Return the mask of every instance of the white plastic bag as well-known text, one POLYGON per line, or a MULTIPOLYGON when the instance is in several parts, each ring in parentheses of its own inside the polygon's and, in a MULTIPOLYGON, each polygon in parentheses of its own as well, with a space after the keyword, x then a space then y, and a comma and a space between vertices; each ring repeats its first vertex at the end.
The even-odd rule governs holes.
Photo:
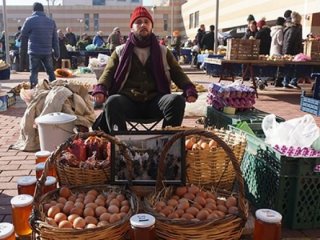
POLYGON ((262 122, 262 128, 264 132, 266 137, 264 141, 272 146, 279 145, 284 145, 298 147, 310 147, 314 141, 318 139, 320 135, 320 131, 313 117, 309 114, 304 115, 303 117, 297 118, 292 119, 281 123, 276 122, 276 117, 273 113, 265 117, 262 122))

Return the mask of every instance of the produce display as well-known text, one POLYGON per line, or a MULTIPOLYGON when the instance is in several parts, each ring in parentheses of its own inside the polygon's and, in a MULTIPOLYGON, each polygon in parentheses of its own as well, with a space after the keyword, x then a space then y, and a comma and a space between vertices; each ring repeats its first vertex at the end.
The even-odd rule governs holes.
POLYGON ((68 187, 62 187, 52 199, 42 204, 43 211, 45 214, 45 222, 54 227, 63 228, 84 229, 101 227, 113 224, 119 221, 129 214, 131 214, 131 209, 130 202, 123 193, 111 190, 104 192, 93 189, 86 192, 72 192, 68 187))
POLYGON ((240 111, 252 108, 255 103, 255 90, 250 87, 241 84, 233 83, 229 85, 225 85, 218 83, 212 83, 209 87, 209 93, 207 97, 207 103, 213 107, 219 110, 223 110, 224 107, 232 107, 240 111))
POLYGON ((204 190, 194 185, 188 186, 183 186, 176 188, 173 195, 170 198, 157 201, 153 204, 153 209, 161 215, 170 219, 199 221, 223 218, 227 215, 232 214, 237 215, 239 212, 237 198, 233 196, 224 197, 220 196, 213 192, 204 190))
POLYGON ((79 138, 74 140, 70 146, 62 152, 61 156, 58 160, 58 164, 66 166, 81 168, 86 169, 101 169, 109 167, 110 163, 111 155, 111 143, 105 139, 95 136, 91 136, 86 139, 79 138))

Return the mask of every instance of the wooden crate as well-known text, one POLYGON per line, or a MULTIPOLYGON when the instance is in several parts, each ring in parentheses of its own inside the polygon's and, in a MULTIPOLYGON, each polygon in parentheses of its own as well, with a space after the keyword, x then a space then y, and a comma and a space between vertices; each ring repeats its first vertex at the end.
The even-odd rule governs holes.
POLYGON ((308 40, 304 42, 304 54, 310 57, 312 61, 320 61, 320 41, 318 40, 308 40))
POLYGON ((227 51, 226 58, 229 60, 258 60, 259 58, 259 54, 260 40, 256 40, 238 39, 228 39, 227 42, 227 51))

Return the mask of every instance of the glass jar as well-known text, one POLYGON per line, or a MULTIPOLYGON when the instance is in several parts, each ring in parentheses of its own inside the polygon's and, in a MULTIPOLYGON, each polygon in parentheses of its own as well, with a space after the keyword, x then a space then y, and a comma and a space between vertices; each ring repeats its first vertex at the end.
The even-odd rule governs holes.
POLYGON ((256 211, 256 218, 255 222, 254 235, 253 239, 256 240, 280 240, 281 238, 281 225, 282 215, 279 213, 273 210, 269 209, 260 209, 256 211))
MULTIPOLYGON (((40 179, 41 176, 45 168, 45 162, 41 162, 41 163, 36 164, 36 178, 39 179, 40 179)), ((56 175, 55 176, 55 171, 53 167, 49 167, 48 171, 46 176, 51 176, 55 177, 56 175)))
POLYGON ((43 194, 47 193, 48 192, 52 191, 56 189, 56 182, 57 182, 55 177, 49 176, 47 176, 44 186, 43 194))
POLYGON ((39 151, 35 153, 36 159, 36 164, 40 163, 41 162, 45 162, 50 155, 52 153, 48 151, 39 151))
POLYGON ((27 194, 33 196, 35 191, 36 183, 37 180, 35 176, 22 176, 24 177, 20 177, 17 181, 17 184, 18 194, 27 194))
POLYGON ((0 240, 14 240, 16 239, 15 234, 14 228, 13 224, 5 222, 1 222, 3 223, 0 223, 0 240))
POLYGON ((130 219, 131 229, 130 234, 131 240, 142 240, 140 239, 147 240, 155 240, 156 238, 155 225, 155 219, 152 215, 141 213, 142 214, 137 214, 132 216, 130 219))
POLYGON ((29 223, 29 217, 31 213, 32 209, 33 197, 30 195, 25 194, 21 194, 16 196, 11 199, 12 213, 12 221, 14 226, 15 232, 19 237, 26 237, 32 234, 32 230, 29 223))

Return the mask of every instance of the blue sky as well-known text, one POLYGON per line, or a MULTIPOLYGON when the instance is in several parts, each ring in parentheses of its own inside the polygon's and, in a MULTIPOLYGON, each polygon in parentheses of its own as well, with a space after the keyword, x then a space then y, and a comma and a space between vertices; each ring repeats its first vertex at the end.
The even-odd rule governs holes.
MULTIPOLYGON (((36 2, 41 2, 42 4, 47 5, 47 0, 6 0, 6 5, 31 5, 35 2, 38 1, 36 2)), ((143 0, 144 5, 151 5, 153 4, 153 0, 143 0)), ((56 0, 55 3, 56 4, 58 4, 62 2, 61 0, 56 0)), ((3 1, 0 1, 0 6, 2 5, 3 1)))

